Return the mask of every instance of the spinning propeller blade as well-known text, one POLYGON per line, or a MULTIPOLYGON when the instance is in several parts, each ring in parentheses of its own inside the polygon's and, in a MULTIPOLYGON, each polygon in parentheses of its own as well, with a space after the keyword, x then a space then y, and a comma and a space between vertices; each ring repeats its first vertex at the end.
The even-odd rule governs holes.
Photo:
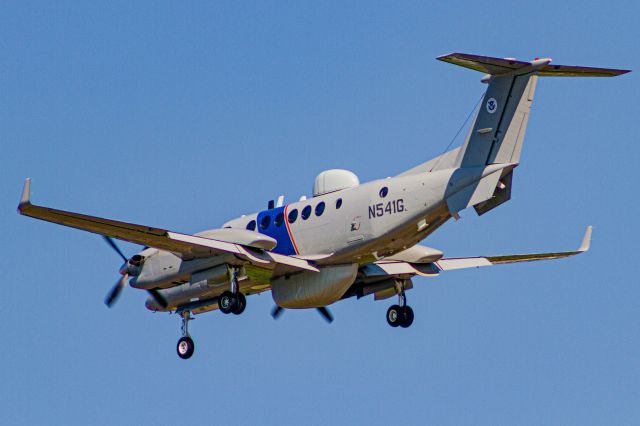
POLYGON ((125 264, 121 270, 122 276, 114 286, 109 292, 105 298, 104 302, 107 307, 111 308, 119 298, 122 291, 126 284, 129 277, 128 273, 126 273, 126 265, 128 261, 126 257, 115 243, 111 238, 107 236, 103 236, 104 239, 111 248, 124 260, 125 264))
MULTIPOLYGON (((322 307, 320 308, 316 308, 319 313, 328 323, 332 323, 334 319, 332 314, 327 307, 322 307)), ((275 320, 279 319, 282 314, 284 313, 285 309, 281 307, 276 305, 271 311, 271 315, 275 320)))
POLYGON ((115 243, 112 238, 111 238, 107 236, 103 236, 104 240, 111 246, 113 250, 117 252, 124 261, 126 263, 128 260, 117 245, 115 243))
POLYGON ((317 308, 317 310, 320 314, 328 323, 332 323, 334 319, 333 316, 327 307, 319 307, 321 308, 317 308))
POLYGON ((129 277, 128 274, 124 274, 118 281, 110 291, 105 298, 104 302, 107 307, 111 308, 113 304, 117 301, 129 277))
POLYGON ((271 312, 271 316, 276 320, 284 313, 284 308, 281 307, 276 305, 272 310, 271 312))

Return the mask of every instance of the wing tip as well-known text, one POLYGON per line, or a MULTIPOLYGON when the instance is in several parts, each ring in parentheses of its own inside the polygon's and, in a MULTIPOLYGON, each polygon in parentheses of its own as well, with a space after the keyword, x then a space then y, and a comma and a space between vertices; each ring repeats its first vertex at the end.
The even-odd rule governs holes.
POLYGON ((578 252, 582 253, 588 251, 590 248, 592 234, 592 230, 593 228, 590 224, 586 229, 583 238, 581 246, 578 248, 578 252))
POLYGON ((21 195, 20 202, 18 207, 18 211, 22 211, 23 207, 27 206, 31 204, 30 200, 31 190, 31 178, 26 178, 24 183, 23 190, 21 195))

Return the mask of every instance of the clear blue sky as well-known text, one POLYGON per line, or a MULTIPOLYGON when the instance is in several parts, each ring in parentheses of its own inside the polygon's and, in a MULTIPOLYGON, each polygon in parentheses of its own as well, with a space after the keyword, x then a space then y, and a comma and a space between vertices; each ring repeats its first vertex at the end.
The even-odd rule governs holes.
MULTIPOLYGON (((638 282, 638 93, 638 72, 614 79, 547 79, 540 81, 520 168, 515 171, 513 201, 479 219, 471 209, 424 242, 454 257, 575 248, 587 224, 594 225, 593 248, 587 255, 561 261, 453 272, 434 279, 418 278, 408 298, 417 315, 412 329, 390 329, 383 318, 390 301, 348 300, 332 306, 336 320, 330 327, 313 311, 288 311, 277 323, 268 315, 273 303, 269 294, 251 297, 243 317, 204 314, 190 325, 198 348, 190 362, 179 361, 174 348, 181 331, 179 317, 147 312, 143 293, 127 288, 114 310, 103 306, 103 296, 118 278, 119 259, 98 236, 18 216, 15 211, 24 177, 32 176, 34 202, 188 233, 219 226, 228 219, 264 208, 268 200, 284 193, 290 201, 310 192, 314 176, 325 168, 350 168, 364 181, 397 173, 442 152, 484 89, 478 73, 433 60, 436 56, 455 51, 522 58, 553 57, 556 63, 639 69, 639 2, 568 1, 510 2, 292 2, 63 2, 4 1, 0 7, 0 201, 3 319, 0 323, 0 424, 174 424, 192 421, 237 424, 347 424, 628 425, 640 423, 640 286, 638 282)), ((126 254, 134 254, 137 246, 122 244, 126 254)))

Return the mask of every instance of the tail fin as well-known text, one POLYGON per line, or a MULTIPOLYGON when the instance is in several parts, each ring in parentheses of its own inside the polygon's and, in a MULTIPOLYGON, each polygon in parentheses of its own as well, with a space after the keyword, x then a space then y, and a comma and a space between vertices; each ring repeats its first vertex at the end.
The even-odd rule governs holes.
POLYGON ((470 167, 491 164, 518 163, 537 82, 537 76, 590 76, 594 77, 615 76, 630 72, 623 70, 574 66, 550 65, 551 59, 537 59, 529 63, 509 58, 504 59, 459 53, 453 53, 436 58, 440 60, 486 73, 482 81, 489 84, 484 99, 457 160, 459 167, 470 167))

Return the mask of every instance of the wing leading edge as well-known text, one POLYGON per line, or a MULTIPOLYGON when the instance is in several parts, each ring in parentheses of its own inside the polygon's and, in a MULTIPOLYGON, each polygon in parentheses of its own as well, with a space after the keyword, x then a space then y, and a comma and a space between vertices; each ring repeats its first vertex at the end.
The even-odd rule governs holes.
POLYGON ((27 178, 25 182, 18 210, 20 214, 42 220, 114 238, 179 254, 186 259, 210 256, 229 253, 235 255, 239 258, 259 266, 282 265, 295 269, 303 270, 318 271, 318 269, 305 260, 277 254, 260 248, 247 246, 233 241, 226 241, 173 232, 164 229, 135 224, 39 206, 32 204, 30 198, 30 191, 31 181, 27 178))

